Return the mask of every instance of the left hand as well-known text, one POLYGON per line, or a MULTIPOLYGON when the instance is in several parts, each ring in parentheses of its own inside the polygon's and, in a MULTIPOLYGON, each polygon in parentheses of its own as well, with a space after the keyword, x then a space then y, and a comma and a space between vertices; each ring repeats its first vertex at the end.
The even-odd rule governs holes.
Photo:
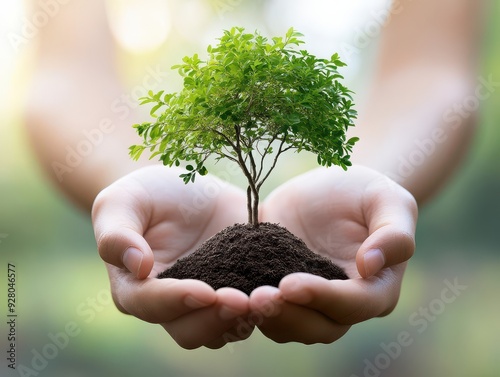
POLYGON ((262 220, 280 224, 305 241, 312 250, 327 257, 346 271, 349 280, 328 280, 321 277, 305 273, 294 273, 283 278, 278 288, 267 286, 257 288, 250 296, 250 310, 261 314, 257 325, 266 336, 277 342, 330 343, 342 337, 353 324, 375 317, 387 315, 394 309, 398 300, 406 262, 413 254, 415 246, 414 239, 417 217, 417 205, 412 195, 402 187, 376 171, 360 166, 353 166, 346 172, 336 167, 314 170, 289 181, 272 192, 261 208, 262 220))
POLYGON ((242 292, 228 287, 215 290, 206 283, 191 279, 156 279, 157 275, 178 260, 196 250, 200 243, 221 229, 245 219, 245 196, 243 191, 210 176, 198 177, 195 183, 184 185, 179 177, 181 170, 157 165, 136 170, 118 180, 102 191, 95 200, 93 208, 93 224, 99 252, 107 267, 113 300, 119 310, 148 322, 160 324, 181 347, 189 349, 201 347, 220 348, 227 342, 245 339, 252 333, 254 327, 245 325, 244 321, 249 311, 249 297, 242 292), (130 257, 128 252, 131 248, 136 250, 130 257))

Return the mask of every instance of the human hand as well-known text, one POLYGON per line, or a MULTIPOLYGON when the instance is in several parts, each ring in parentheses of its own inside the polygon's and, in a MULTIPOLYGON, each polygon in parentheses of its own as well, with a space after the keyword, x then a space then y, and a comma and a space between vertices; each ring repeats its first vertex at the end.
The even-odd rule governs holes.
POLYGON ((161 324, 179 345, 189 349, 204 346, 215 348, 222 347, 226 342, 244 339, 251 334, 253 327, 246 326, 247 331, 243 334, 235 330, 249 311, 249 297, 242 292, 232 288, 222 288, 215 291, 206 283, 196 280, 156 279, 157 274, 163 271, 178 259, 194 251, 200 243, 225 227, 238 222, 244 222, 246 217, 246 197, 242 191, 211 177, 198 177, 195 183, 185 185, 179 177, 180 170, 166 168, 162 166, 154 166, 137 170, 112 184, 98 195, 94 203, 92 214, 94 229, 100 255, 107 265, 113 299, 119 310, 148 322, 161 324))
POLYGON ((389 314, 397 303, 406 262, 412 256, 415 247, 414 238, 417 216, 416 202, 406 190, 376 171, 359 166, 353 166, 346 172, 336 168, 314 170, 289 181, 271 193, 261 208, 262 221, 279 223, 304 240, 312 250, 327 257, 346 270, 349 280, 329 280, 306 273, 291 274, 282 279, 278 288, 268 286, 256 288, 250 296, 250 307, 253 312, 262 313, 257 327, 268 337, 278 342, 330 343, 342 337, 353 324, 375 317, 389 314))

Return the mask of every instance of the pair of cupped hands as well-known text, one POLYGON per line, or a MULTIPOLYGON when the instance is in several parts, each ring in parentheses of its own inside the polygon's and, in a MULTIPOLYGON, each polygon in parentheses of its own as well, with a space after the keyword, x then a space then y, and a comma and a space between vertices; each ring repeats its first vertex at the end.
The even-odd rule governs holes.
POLYGON ((283 278, 278 287, 265 286, 255 289, 250 296, 230 287, 215 290, 205 283, 197 280, 156 279, 157 275, 180 258, 193 252, 202 242, 222 229, 235 223, 246 223, 246 191, 211 176, 197 177, 196 182, 185 185, 179 177, 182 170, 153 166, 137 170, 113 183, 99 194, 94 202, 92 217, 99 252, 107 267, 114 301, 119 310, 148 322, 160 324, 180 346, 190 349, 199 347, 220 348, 227 343, 248 338, 256 326, 267 337, 277 342, 330 343, 342 337, 353 324, 390 313, 397 303, 407 259, 413 255, 417 210, 416 202, 408 191, 378 172, 361 166, 353 166, 347 172, 335 167, 314 170, 292 179, 273 191, 260 206, 260 221, 280 224, 305 241, 312 250, 326 256, 346 270, 350 280, 329 280, 306 273, 294 273, 283 278))

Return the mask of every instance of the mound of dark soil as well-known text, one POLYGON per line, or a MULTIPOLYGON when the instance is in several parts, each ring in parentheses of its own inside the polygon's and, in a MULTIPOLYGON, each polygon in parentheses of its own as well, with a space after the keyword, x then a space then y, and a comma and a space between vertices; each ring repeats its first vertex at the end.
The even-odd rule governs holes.
POLYGON ((311 251, 302 240, 295 236, 286 229, 276 224, 262 223, 257 228, 247 224, 237 224, 221 231, 206 241, 192 254, 179 260, 171 267, 158 275, 158 278, 195 279, 204 281, 215 289, 223 287, 232 287, 242 291, 248 295, 257 287, 265 285, 277 286, 283 277, 293 272, 305 272, 321 276, 327 279, 348 279, 344 271, 329 260, 311 251))

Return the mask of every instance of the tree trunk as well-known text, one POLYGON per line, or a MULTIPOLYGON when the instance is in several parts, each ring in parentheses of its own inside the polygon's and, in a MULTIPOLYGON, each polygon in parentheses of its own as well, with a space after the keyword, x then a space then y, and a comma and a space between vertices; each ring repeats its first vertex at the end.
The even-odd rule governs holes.
POLYGON ((253 224, 253 217, 252 198, 252 193, 251 188, 252 187, 248 186, 247 191, 247 204, 248 218, 248 222, 249 224, 253 224))
POLYGON ((258 214, 259 206, 259 194, 257 190, 255 190, 253 194, 254 194, 253 201, 253 216, 252 214, 253 220, 252 218, 253 222, 252 223, 255 228, 259 227, 259 218, 258 214))
POLYGON ((260 199, 258 190, 250 185, 249 185, 247 189, 247 203, 248 219, 248 223, 255 227, 259 227, 259 216, 258 212, 259 208, 259 203, 260 199))

